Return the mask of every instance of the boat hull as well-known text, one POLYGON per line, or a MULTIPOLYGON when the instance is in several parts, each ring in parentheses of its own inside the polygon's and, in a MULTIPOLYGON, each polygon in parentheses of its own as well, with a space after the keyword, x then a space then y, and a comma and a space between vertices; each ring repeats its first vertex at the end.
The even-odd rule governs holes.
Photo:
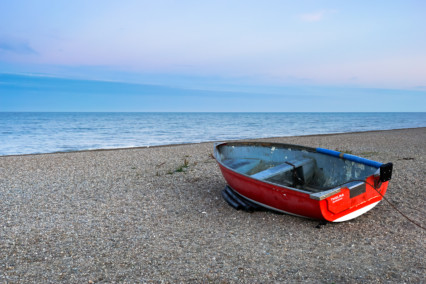
POLYGON ((219 159, 218 162, 219 166, 224 178, 229 186, 238 194, 248 200, 271 210, 307 218, 337 222, 347 221, 357 217, 365 213, 374 207, 381 201, 387 190, 388 182, 378 182, 379 177, 375 175, 368 176, 365 180, 365 188, 361 194, 352 194, 350 189, 343 186, 333 194, 324 198, 313 198, 313 193, 253 178, 245 174, 240 173, 222 163, 219 159))

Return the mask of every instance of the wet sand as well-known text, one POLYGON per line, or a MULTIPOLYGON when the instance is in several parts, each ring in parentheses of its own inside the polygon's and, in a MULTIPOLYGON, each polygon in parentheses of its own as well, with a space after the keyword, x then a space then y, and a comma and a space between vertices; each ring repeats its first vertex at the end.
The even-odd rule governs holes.
MULTIPOLYGON (((327 224, 317 229, 318 221, 269 212, 248 213, 232 209, 220 196, 225 182, 212 155, 213 143, 201 143, 175 146, 0 157, 0 282, 21 283, 61 282, 65 283, 156 282, 268 283, 273 282, 358 283, 411 283, 426 282, 425 258, 426 252, 424 231, 406 220, 384 201, 367 213, 349 222, 327 224)), ((264 141, 273 141, 339 150, 382 162, 394 162, 394 171, 386 197, 400 210, 425 226, 426 128, 311 136, 260 139, 264 141)))

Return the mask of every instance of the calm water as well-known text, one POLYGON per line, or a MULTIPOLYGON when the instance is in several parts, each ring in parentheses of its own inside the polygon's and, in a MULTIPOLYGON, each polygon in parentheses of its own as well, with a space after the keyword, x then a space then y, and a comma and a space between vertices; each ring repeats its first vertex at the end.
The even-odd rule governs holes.
POLYGON ((426 127, 426 113, 22 113, 0 112, 0 155, 43 153, 92 149, 100 149, 158 145, 252 138, 302 135, 405 128, 426 127))

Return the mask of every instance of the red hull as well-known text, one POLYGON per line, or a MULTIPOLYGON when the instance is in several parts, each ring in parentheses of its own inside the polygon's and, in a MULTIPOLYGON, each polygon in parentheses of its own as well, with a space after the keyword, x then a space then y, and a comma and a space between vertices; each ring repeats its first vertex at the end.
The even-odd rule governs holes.
POLYGON ((370 186, 376 184, 378 178, 373 175, 367 178, 366 188, 365 192, 356 196, 351 198, 349 189, 343 187, 340 192, 321 200, 313 199, 310 194, 282 186, 251 178, 250 177, 236 172, 226 167, 219 163, 220 168, 225 179, 231 188, 244 197, 250 200, 262 205, 278 211, 308 218, 323 220, 334 222, 345 221, 356 217, 364 213, 375 206, 382 199, 386 192, 388 182, 384 182, 376 189, 370 186))

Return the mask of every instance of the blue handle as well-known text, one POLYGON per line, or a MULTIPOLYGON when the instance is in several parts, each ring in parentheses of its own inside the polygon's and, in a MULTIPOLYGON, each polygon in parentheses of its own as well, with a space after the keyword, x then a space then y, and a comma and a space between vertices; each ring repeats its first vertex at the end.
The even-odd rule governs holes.
POLYGON ((356 162, 367 165, 372 167, 379 168, 382 164, 382 163, 375 161, 374 161, 360 157, 349 154, 345 154, 337 151, 321 148, 316 148, 316 152, 329 155, 336 157, 347 159, 347 160, 356 162))

